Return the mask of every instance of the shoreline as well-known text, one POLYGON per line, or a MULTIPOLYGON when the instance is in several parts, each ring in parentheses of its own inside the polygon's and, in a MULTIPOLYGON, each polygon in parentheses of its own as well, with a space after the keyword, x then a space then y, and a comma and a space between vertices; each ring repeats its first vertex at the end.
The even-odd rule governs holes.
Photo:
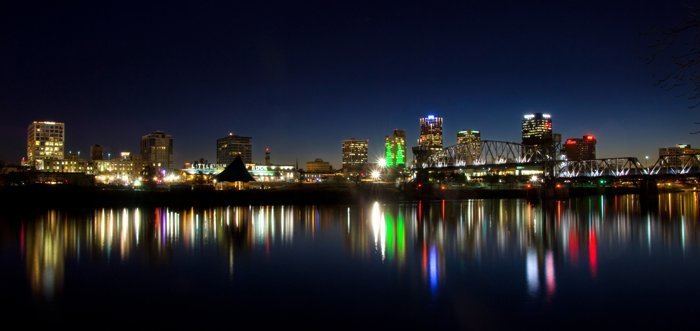
MULTIPOLYGON (((542 199, 540 190, 506 189, 455 189, 420 191, 408 189, 404 190, 388 185, 328 185, 320 186, 298 185, 280 189, 229 191, 201 190, 135 190, 94 187, 48 186, 0 187, 0 205, 6 208, 58 207, 171 206, 203 207, 227 205, 249 205, 282 204, 298 205, 307 204, 349 204, 377 201, 396 202, 474 199, 527 199, 535 203, 589 196, 635 194, 651 198, 659 194, 640 194, 639 190, 632 188, 578 188, 568 189, 550 198, 542 199)), ((682 192, 680 189, 668 192, 682 192)))

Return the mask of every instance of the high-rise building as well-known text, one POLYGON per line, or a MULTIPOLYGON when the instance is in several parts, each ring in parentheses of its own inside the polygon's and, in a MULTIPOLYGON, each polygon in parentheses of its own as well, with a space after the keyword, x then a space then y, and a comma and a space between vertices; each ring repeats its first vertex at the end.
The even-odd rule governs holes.
POLYGON ((90 151, 90 157, 92 161, 103 160, 103 158, 104 150, 102 146, 98 144, 96 144, 91 146, 90 151))
POLYGON ((442 117, 438 117, 433 115, 427 115, 429 116, 420 119, 420 134, 418 142, 418 145, 422 147, 435 148, 443 148, 443 121, 442 117))
POLYGON ((688 159, 694 157, 700 153, 700 149, 696 148, 691 148, 690 144, 677 144, 676 146, 672 147, 659 148, 659 158, 665 158, 668 165, 672 167, 679 167, 683 165, 688 159))
POLYGON ((43 170, 45 160, 64 160, 65 130, 64 123, 47 121, 34 121, 28 126, 27 133, 27 154, 28 164, 35 167, 40 170, 43 170))
POLYGON ((597 141, 594 135, 585 135, 581 138, 571 138, 567 139, 564 145, 564 153, 567 159, 571 161, 590 160, 596 158, 596 145, 597 141))
POLYGON ((431 155, 441 150, 443 146, 443 121, 442 117, 431 115, 420 119, 420 133, 418 141, 418 145, 412 148, 414 156, 414 162, 418 165, 425 163, 431 155))
POLYGON ((459 131, 457 134, 457 143, 460 144, 464 144, 477 143, 481 142, 481 138, 480 131, 476 130, 462 130, 464 131, 459 131))
POLYGON ((173 137, 161 131, 155 131, 155 132, 142 136, 141 143, 141 160, 144 166, 148 166, 153 167, 159 170, 171 170, 173 165, 173 137))
POLYGON ((351 138, 343 141, 342 152, 343 152, 342 167, 345 172, 360 172, 364 168, 368 161, 368 140, 351 138))
POLYGON ((393 132, 392 136, 385 136, 385 154, 386 166, 389 168, 404 168, 406 161, 406 135, 404 130, 396 129, 393 132))
POLYGON ((535 113, 533 114, 525 114, 522 123, 522 141, 523 145, 529 145, 531 146, 536 145, 545 146, 553 144, 552 123, 551 114, 535 113))
POLYGON ((252 137, 239 136, 229 132, 230 135, 217 139, 217 164, 228 164, 232 163, 236 156, 240 156, 244 164, 252 164, 252 137))

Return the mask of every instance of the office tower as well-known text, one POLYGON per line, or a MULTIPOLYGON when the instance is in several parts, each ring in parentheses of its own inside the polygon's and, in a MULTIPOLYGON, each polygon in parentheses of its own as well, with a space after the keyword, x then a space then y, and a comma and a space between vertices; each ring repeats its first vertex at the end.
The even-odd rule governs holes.
POLYGON ((668 166, 675 167, 679 167, 683 165, 690 158, 695 157, 700 154, 700 149, 696 148, 691 148, 690 144, 677 144, 676 146, 672 147, 659 148, 659 158, 665 158, 668 166))
POLYGON ((96 144, 91 146, 90 151, 90 158, 92 161, 103 160, 103 158, 104 150, 102 146, 98 144, 96 144))
POLYGON ((227 165, 233 162, 236 156, 240 156, 244 164, 252 164, 252 137, 239 136, 229 132, 230 135, 217 139, 217 163, 227 165))
POLYGON ((161 170, 171 170, 173 165, 173 140, 172 136, 160 131, 157 131, 143 136, 141 140, 141 158, 144 166, 149 166, 161 170))
POLYGON ((418 145, 422 147, 435 148, 443 148, 443 121, 442 117, 437 117, 433 115, 427 115, 429 116, 420 119, 420 134, 418 142, 418 145))
POLYGON ((64 123, 59 122, 41 121, 34 121, 28 126, 27 135, 27 156, 29 164, 39 170, 43 170, 45 160, 64 160, 65 130, 64 123))
POLYGON ((574 161, 596 159, 596 145, 597 141, 594 135, 585 135, 581 138, 571 138, 567 139, 564 145, 564 152, 567 160, 574 161))
POLYGON ((345 172, 360 172, 367 163, 368 161, 368 140, 351 138, 343 141, 342 152, 343 152, 342 167, 345 172))
POLYGON ((392 136, 385 136, 385 154, 386 166, 389 168, 405 167, 406 160, 406 135, 404 130, 394 129, 392 136))
POLYGON ((460 144, 465 144, 476 143, 481 142, 481 138, 480 131, 476 130, 462 130, 464 131, 459 131, 457 134, 457 143, 460 144))
POLYGON ((443 144, 443 128, 442 130, 443 121, 442 117, 438 117, 433 115, 429 115, 419 120, 420 126, 420 133, 418 141, 418 146, 413 147, 414 161, 416 165, 420 166, 428 160, 431 155, 442 150, 443 144))
POLYGON ((553 142, 552 125, 551 114, 535 113, 533 114, 525 114, 522 123, 522 144, 532 146, 536 145, 540 146, 551 145, 553 142))

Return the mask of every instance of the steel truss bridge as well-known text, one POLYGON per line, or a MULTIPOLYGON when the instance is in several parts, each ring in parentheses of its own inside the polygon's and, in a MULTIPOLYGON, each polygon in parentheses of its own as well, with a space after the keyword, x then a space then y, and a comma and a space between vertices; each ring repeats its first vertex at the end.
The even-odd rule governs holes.
POLYGON ((528 146, 512 142, 486 140, 465 144, 459 144, 447 147, 427 158, 426 162, 417 165, 417 169, 434 170, 464 170, 487 171, 494 169, 523 168, 541 170, 547 178, 562 178, 579 179, 609 177, 615 178, 658 177, 700 176, 700 153, 659 157, 653 165, 645 166, 635 157, 618 157, 576 161, 571 161, 563 159, 560 154, 561 146, 528 146))

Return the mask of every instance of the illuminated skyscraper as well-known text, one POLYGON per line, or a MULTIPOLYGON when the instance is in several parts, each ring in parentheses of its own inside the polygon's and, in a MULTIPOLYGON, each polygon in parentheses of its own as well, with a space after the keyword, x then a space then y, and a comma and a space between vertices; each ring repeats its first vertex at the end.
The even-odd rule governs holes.
POLYGON ((420 133, 418 141, 418 146, 413 147, 414 160, 415 164, 419 166, 425 162, 432 154, 440 151, 443 146, 443 118, 432 115, 427 115, 429 116, 420 119, 420 133))
POLYGON ((429 116, 420 119, 420 134, 418 144, 420 147, 435 148, 443 148, 443 121, 442 117, 437 117, 433 115, 427 115, 429 116))
POLYGON ((596 145, 597 141, 594 135, 584 135, 583 138, 571 138, 567 139, 564 145, 564 152, 567 160, 574 161, 596 159, 596 145))
POLYGON ((360 172, 367 163, 368 161, 368 140, 351 138, 343 141, 342 153, 343 151, 342 167, 345 172, 360 172))
POLYGON ((522 123, 522 143, 525 145, 551 145, 553 141, 551 114, 535 113, 533 114, 525 114, 522 123))
POLYGON ((59 122, 41 121, 34 121, 28 126, 27 135, 27 153, 28 163, 41 171, 44 167, 44 160, 60 160, 64 159, 65 128, 64 123, 59 122))
POLYGON ((217 163, 227 165, 233 162, 236 157, 240 155, 244 164, 252 164, 252 137, 239 136, 229 132, 228 136, 217 139, 217 163))
POLYGON ((385 155, 386 165, 388 168, 405 167, 406 160, 406 136, 404 130, 395 129, 392 136, 385 136, 385 155))
POLYGON ((481 140, 480 131, 476 130, 462 130, 464 131, 459 131, 457 134, 457 143, 460 144, 465 144, 481 142, 481 140))
POLYGON ((173 165, 173 140, 172 136, 160 131, 155 131, 155 132, 142 136, 141 143, 141 157, 144 165, 153 167, 159 170, 171 170, 173 165))

